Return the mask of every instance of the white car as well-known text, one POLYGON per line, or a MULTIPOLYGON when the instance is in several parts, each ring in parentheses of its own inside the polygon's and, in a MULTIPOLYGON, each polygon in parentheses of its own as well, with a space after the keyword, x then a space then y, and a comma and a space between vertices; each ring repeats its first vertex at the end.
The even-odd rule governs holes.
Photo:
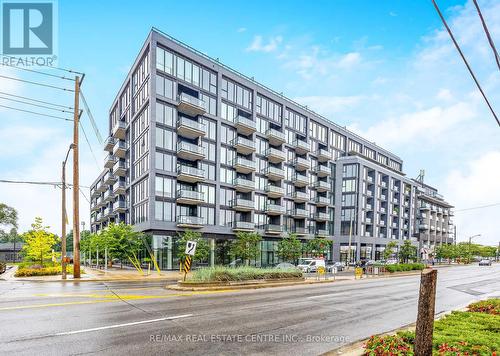
POLYGON ((318 267, 322 267, 325 268, 325 261, 320 259, 314 259, 312 260, 308 260, 310 261, 306 264, 304 264, 296 266, 302 270, 302 272, 308 273, 311 272, 316 272, 318 267))

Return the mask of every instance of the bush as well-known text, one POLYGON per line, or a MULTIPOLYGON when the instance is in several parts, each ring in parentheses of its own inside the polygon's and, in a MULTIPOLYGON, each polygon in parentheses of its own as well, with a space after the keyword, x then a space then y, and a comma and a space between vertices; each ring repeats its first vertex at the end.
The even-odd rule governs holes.
MULTIPOLYGON (((31 265, 28 267, 19 267, 15 274, 15 277, 21 277, 42 276, 57 275, 62 273, 62 268, 60 265, 58 266, 43 267, 38 265, 31 265)), ((66 268, 67 274, 73 274, 73 265, 67 265, 66 268)))
POLYGON ((392 273, 396 272, 400 272, 416 270, 422 270, 425 268, 424 264, 418 263, 410 263, 408 264, 402 264, 386 265, 385 267, 388 272, 392 273))
POLYGON ((468 307, 469 311, 474 312, 478 312, 496 315, 500 315, 500 299, 491 299, 483 301, 482 301, 470 304, 468 307))
POLYGON ((220 266, 203 268, 194 271, 188 278, 188 282, 220 282, 239 281, 252 280, 273 279, 302 278, 302 272, 295 269, 280 269, 270 268, 242 267, 232 268, 220 266))
POLYGON ((414 355, 413 348, 413 342, 414 338, 408 339, 405 335, 401 335, 393 335, 381 337, 382 336, 372 336, 367 342, 365 346, 365 351, 362 355, 371 356, 381 356, 390 355, 399 356, 414 355))

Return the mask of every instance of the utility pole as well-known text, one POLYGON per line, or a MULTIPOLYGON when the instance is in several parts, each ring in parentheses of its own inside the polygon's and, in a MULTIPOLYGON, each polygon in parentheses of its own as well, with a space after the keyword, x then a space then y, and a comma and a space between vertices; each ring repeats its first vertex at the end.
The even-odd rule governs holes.
POLYGON ((64 160, 62 163, 62 211, 61 222, 62 226, 61 249, 61 259, 62 275, 62 279, 67 279, 66 266, 66 260, 65 260, 67 252, 66 251, 66 225, 67 221, 66 202, 66 178, 65 169, 67 160, 70 152, 73 147, 73 143, 69 147, 64 160))
POLYGON ((78 147, 79 139, 79 98, 80 80, 79 76, 75 76, 74 117, 73 144, 73 238, 74 246, 73 261, 74 269, 73 276, 75 279, 80 277, 80 242, 79 199, 79 145, 78 147))
POLYGON ((351 214, 350 221, 349 236, 348 251, 347 266, 347 270, 349 270, 351 259, 351 252, 352 234, 352 229, 353 221, 352 216, 351 214))

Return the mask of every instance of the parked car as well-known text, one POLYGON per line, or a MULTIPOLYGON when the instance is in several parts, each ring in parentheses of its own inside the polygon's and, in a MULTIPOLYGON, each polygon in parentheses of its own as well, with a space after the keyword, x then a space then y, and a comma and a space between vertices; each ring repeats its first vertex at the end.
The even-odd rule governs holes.
POLYGON ((316 272, 318 267, 325 267, 325 261, 321 259, 312 259, 314 260, 310 260, 308 264, 305 264, 297 266, 298 267, 305 273, 316 272))
POLYGON ((489 259, 483 259, 479 262, 479 266, 490 266, 492 265, 492 261, 489 259))
POLYGON ((229 263, 228 266, 228 267, 233 268, 239 267, 244 265, 243 261, 240 259, 235 259, 235 260, 229 263))
POLYGON ((326 263, 326 268, 328 272, 333 272, 335 268, 337 272, 339 272, 343 271, 344 267, 344 264, 341 262, 336 262, 330 261, 326 263))
POLYGON ((296 269, 296 266, 290 263, 283 262, 276 265, 275 268, 280 269, 296 269))
POLYGON ((399 262, 395 259, 389 259, 384 263, 387 265, 393 265, 398 263, 399 262))
POLYGON ((297 268, 303 271, 310 263, 310 262, 314 260, 311 258, 299 258, 297 268))

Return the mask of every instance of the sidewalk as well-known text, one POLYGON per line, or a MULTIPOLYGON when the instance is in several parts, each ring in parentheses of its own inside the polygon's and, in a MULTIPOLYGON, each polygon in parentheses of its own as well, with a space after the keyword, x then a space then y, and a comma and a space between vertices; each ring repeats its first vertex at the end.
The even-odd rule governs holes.
POLYGON ((83 272, 80 279, 73 279, 73 275, 67 275, 67 280, 62 280, 60 275, 44 276, 22 277, 14 277, 15 270, 17 270, 17 266, 15 266, 0 276, 0 280, 17 281, 53 282, 87 282, 110 281, 136 282, 139 281, 176 281, 181 279, 182 275, 177 271, 161 271, 161 275, 156 271, 150 271, 150 275, 141 275, 137 270, 127 269, 122 269, 114 267, 107 270, 100 270, 88 267, 82 267, 83 272))

